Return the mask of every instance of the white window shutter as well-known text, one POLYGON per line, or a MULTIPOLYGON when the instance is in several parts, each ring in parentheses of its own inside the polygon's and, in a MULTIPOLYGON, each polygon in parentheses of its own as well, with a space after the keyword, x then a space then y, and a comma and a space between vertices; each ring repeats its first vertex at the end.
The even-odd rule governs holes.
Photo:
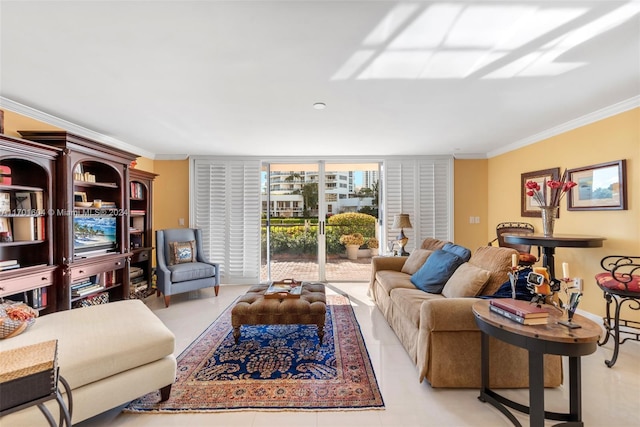
POLYGON ((203 229, 203 238, 204 251, 212 262, 219 262, 221 278, 224 282, 240 283, 258 283, 260 274, 260 162, 255 160, 195 159, 193 170, 193 227, 203 229))
POLYGON ((400 230, 391 229, 395 214, 404 213, 409 214, 413 228, 404 230, 405 235, 409 238, 408 250, 419 247, 424 238, 431 237, 446 240, 453 240, 452 220, 453 212, 452 158, 419 158, 415 159, 394 159, 385 161, 383 169, 384 173, 383 186, 384 209, 386 213, 385 227, 387 234, 388 241, 395 240, 400 230))

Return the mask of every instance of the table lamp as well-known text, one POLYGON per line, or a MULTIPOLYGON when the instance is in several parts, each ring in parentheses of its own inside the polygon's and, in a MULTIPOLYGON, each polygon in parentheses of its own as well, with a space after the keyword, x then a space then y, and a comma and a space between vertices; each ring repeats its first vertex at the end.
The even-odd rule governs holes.
POLYGON ((405 247, 409 239, 406 236, 403 231, 404 228, 413 228, 409 218, 409 214, 398 214, 394 216, 394 221, 392 227, 394 229, 400 229, 400 233, 397 237, 397 241, 400 247, 400 256, 407 256, 410 254, 405 251, 405 247))

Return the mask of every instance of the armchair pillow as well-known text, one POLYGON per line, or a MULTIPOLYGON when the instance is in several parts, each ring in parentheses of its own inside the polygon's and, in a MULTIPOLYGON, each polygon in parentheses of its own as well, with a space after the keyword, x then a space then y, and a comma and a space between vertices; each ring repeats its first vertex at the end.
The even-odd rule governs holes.
POLYGON ((442 291, 442 295, 448 298, 465 297, 475 297, 480 293, 490 277, 490 272, 468 263, 464 263, 458 267, 446 283, 442 291))
POLYGON ((420 249, 415 249, 409 256, 402 267, 401 272, 412 275, 424 264, 427 259, 433 252, 432 250, 420 249))
POLYGON ((196 258, 195 239, 187 242, 170 242, 169 244, 171 249, 170 260, 170 265, 194 262, 196 258))
POLYGON ((411 282, 418 288, 429 293, 441 293, 445 284, 453 274, 458 267, 464 262, 463 259, 453 253, 440 249, 433 252, 419 270, 411 276, 411 282))

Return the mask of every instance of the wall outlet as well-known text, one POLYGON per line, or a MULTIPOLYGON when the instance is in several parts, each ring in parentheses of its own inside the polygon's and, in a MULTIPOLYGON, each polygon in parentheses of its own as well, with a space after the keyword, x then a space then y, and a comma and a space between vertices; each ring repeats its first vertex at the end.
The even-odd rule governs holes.
POLYGON ((579 290, 580 291, 582 291, 583 284, 583 280, 580 278, 574 278, 573 281, 573 286, 579 290))
POLYGON ((178 222, 180 226, 184 226, 185 222, 184 218, 180 218, 179 217, 178 222))

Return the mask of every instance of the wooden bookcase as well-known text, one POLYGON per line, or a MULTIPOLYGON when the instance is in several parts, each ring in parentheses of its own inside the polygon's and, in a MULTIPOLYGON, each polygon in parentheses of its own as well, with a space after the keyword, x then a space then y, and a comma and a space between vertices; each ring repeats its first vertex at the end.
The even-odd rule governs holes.
POLYGON ((61 214, 55 216, 55 229, 54 262, 60 265, 57 298, 58 311, 95 303, 125 299, 129 297, 129 263, 131 254, 129 247, 129 164, 138 157, 131 153, 64 131, 19 131, 23 138, 54 147, 62 151, 55 165, 56 192, 54 208, 61 214))
POLYGON ((57 266, 54 262, 53 228, 55 212, 52 204, 55 179, 54 167, 56 159, 61 153, 61 149, 4 135, 0 135, 0 262, 0 296, 23 301, 45 313, 56 311, 57 298, 54 283, 57 266))
POLYGON ((135 169, 129 169, 129 239, 130 249, 132 253, 130 271, 130 298, 142 298, 150 294, 152 283, 153 237, 152 223, 153 195, 153 183, 157 175, 152 173, 135 169))

